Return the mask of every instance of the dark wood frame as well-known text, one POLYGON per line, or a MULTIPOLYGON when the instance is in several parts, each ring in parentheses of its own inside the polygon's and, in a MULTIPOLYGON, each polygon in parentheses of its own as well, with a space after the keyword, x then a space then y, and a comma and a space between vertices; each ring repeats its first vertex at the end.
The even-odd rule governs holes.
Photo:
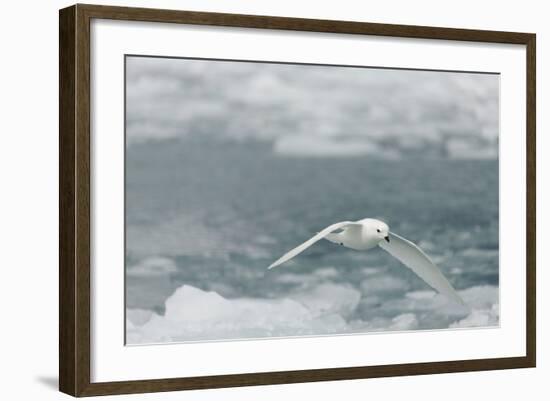
POLYGON ((59 177, 60 269, 59 304, 59 390, 74 396, 85 396, 273 384, 382 377, 532 367, 536 365, 536 276, 535 265, 536 199, 535 158, 536 34, 366 23, 356 22, 166 10, 87 5, 79 4, 60 10, 59 18, 59 84, 60 164, 59 177), (273 372, 180 378, 90 383, 90 104, 90 22, 92 18, 177 23, 219 26, 370 35, 400 37, 518 44, 526 46, 527 86, 527 182, 526 273, 527 293, 526 356, 517 357, 358 367, 273 372))

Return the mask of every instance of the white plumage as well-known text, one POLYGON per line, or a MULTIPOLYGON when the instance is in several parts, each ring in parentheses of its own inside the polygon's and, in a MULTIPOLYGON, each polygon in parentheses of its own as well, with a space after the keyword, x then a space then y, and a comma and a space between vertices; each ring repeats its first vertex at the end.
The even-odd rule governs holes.
POLYGON ((396 258, 437 291, 456 302, 464 304, 464 302, 439 269, 419 247, 410 241, 390 231, 388 225, 378 219, 363 219, 356 222, 346 221, 333 224, 324 229, 308 240, 288 252, 269 266, 270 269, 286 262, 296 256, 315 243, 322 239, 326 239, 334 243, 353 249, 363 251, 379 246, 396 258), (337 229, 342 231, 336 233, 337 229))

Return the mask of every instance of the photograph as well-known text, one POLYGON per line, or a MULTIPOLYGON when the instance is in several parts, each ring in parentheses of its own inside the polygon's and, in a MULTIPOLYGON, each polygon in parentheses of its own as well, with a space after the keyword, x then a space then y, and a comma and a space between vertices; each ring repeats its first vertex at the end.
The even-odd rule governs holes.
POLYGON ((272 61, 163 57, 129 53, 124 58, 125 129, 124 192, 125 228, 125 345, 352 335, 429 330, 460 330, 500 327, 499 246, 499 162, 500 74, 480 71, 445 71, 347 65, 306 64, 272 61))

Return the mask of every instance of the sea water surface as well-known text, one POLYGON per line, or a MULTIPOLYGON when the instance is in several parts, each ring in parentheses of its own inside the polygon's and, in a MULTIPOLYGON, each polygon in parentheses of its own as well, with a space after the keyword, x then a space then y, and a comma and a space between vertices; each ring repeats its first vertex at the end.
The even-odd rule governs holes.
POLYGON ((294 157, 277 154, 270 143, 257 141, 212 141, 206 138, 160 140, 128 144, 126 151, 126 282, 127 340, 128 344, 356 333, 375 331, 437 329, 499 325, 498 159, 456 160, 446 157, 401 157, 393 159, 362 155, 353 157, 294 157), (322 240, 286 264, 268 271, 266 267, 283 254, 334 222, 367 218, 379 218, 388 223, 391 230, 417 243, 436 263, 468 304, 468 308, 454 304, 436 293, 413 273, 380 248, 360 253, 322 240))

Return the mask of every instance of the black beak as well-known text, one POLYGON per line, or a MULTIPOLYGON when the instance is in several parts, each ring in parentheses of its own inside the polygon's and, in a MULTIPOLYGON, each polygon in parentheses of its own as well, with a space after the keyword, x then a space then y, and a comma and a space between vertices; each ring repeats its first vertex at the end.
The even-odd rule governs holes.
POLYGON ((389 244, 390 242, 390 238, 391 237, 387 236, 383 238, 388 242, 389 244))

